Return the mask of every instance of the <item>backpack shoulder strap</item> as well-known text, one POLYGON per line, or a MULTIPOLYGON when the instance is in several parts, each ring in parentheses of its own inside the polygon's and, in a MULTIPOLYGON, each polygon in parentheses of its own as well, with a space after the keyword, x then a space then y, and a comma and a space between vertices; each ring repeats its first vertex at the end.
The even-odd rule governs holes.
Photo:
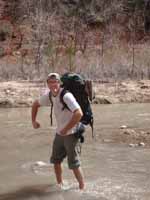
POLYGON ((69 92, 69 91, 64 88, 61 92, 60 95, 60 101, 62 104, 63 105, 62 110, 66 109, 65 108, 69 110, 70 110, 66 103, 64 102, 63 98, 66 93, 69 92))
POLYGON ((50 91, 49 94, 49 98, 51 105, 50 117, 51 123, 51 127, 53 124, 53 115, 52 117, 53 113, 53 106, 52 95, 50 91))

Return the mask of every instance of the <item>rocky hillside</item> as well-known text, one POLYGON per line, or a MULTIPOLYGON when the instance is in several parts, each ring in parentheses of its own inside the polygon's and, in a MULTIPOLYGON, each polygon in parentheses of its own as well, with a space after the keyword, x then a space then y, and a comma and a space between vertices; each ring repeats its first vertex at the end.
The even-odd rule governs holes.
POLYGON ((38 79, 43 79, 48 72, 54 70, 62 72, 67 71, 74 71, 81 72, 93 79, 101 79, 107 81, 111 79, 116 80, 120 80, 129 78, 134 79, 150 79, 149 55, 150 9, 150 1, 148 0, 70 0, 43 0, 39 1, 31 0, 0 0, 0 74, 1 80, 25 79, 29 80, 38 79))

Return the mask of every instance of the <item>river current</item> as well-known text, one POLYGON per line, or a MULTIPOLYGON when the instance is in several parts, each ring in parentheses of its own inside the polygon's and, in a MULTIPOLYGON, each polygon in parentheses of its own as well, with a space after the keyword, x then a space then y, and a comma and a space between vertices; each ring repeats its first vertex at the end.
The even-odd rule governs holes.
POLYGON ((95 139, 92 139, 89 127, 85 136, 85 142, 82 146, 81 159, 86 185, 85 190, 81 191, 78 190, 78 186, 72 173, 68 168, 66 160, 63 164, 64 177, 66 188, 60 190, 56 186, 55 177, 53 171, 53 166, 49 163, 49 159, 51 152, 52 142, 54 135, 55 127, 50 127, 49 110, 48 106, 39 110, 38 119, 41 123, 41 128, 37 130, 33 129, 31 123, 31 108, 0 109, 0 194, 0 200, 71 200, 150 200, 150 152, 148 147, 138 147, 132 148, 128 145, 123 143, 104 143, 101 136, 105 134, 107 136, 124 125, 137 128, 149 128, 150 120, 150 104, 119 104, 117 105, 93 105, 95 124, 95 139))

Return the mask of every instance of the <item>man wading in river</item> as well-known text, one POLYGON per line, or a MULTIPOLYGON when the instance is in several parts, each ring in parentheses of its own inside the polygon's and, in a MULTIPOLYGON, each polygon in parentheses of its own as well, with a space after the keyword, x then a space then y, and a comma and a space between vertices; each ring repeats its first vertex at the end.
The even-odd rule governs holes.
MULTIPOLYGON (((61 164, 64 158, 67 157, 68 161, 68 165, 71 170, 73 170, 73 172, 79 184, 79 188, 82 189, 84 188, 84 182, 82 172, 80 166, 79 156, 77 150, 76 145, 77 147, 78 140, 74 135, 74 133, 76 129, 76 127, 80 120, 83 115, 82 111, 79 105, 72 94, 68 92, 63 96, 63 100, 69 109, 62 109, 63 107, 62 103, 60 101, 60 95, 63 88, 60 87, 60 78, 59 74, 55 73, 51 73, 48 75, 47 82, 48 88, 50 89, 51 93, 51 97, 54 107, 54 111, 56 119, 57 125, 56 134, 53 142, 53 146, 52 153, 50 161, 54 164, 54 169, 56 177, 57 183, 61 186, 63 186, 62 169, 61 164)), ((50 105, 49 93, 47 93, 34 102, 32 106, 32 124, 35 129, 39 128, 40 126, 39 122, 36 121, 38 110, 40 106, 45 106, 50 105)))

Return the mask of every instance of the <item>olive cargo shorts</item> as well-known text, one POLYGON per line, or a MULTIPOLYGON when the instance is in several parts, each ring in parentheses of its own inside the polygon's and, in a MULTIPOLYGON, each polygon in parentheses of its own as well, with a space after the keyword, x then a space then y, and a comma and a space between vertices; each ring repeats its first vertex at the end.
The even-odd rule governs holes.
POLYGON ((50 162, 54 164, 61 163, 66 156, 68 160, 68 165, 70 169, 76 168, 80 166, 79 156, 77 150, 77 146, 78 140, 73 134, 65 136, 61 136, 57 134, 56 135, 54 139, 52 151, 52 155, 50 161, 50 162))

